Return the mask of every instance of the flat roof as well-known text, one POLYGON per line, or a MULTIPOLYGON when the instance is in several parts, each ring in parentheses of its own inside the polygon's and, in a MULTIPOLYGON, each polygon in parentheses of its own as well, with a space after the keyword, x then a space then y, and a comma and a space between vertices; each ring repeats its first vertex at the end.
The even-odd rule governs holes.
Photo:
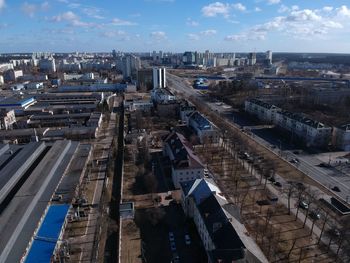
POLYGON ((23 96, 13 96, 3 99, 5 100, 0 101, 0 106, 21 106, 35 100, 34 97, 35 96, 25 95, 23 96))
POLYGON ((65 204, 63 205, 50 205, 48 210, 37 234, 34 239, 24 263, 50 263, 57 242, 68 211, 70 206, 65 204))
POLYGON ((70 163, 78 145, 78 142, 68 141, 56 141, 43 158, 41 158, 39 163, 30 174, 28 178, 15 195, 0 216, 0 262, 19 262, 24 255, 25 251, 37 228, 40 220, 44 214, 50 200, 61 181, 62 177, 70 163))

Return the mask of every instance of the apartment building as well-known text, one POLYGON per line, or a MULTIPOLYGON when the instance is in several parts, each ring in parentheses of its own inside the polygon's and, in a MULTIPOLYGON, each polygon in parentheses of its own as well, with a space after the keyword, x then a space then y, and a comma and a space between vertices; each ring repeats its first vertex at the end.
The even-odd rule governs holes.
POLYGON ((350 124, 346 124, 338 127, 335 127, 333 133, 333 145, 338 148, 344 151, 350 151, 350 124))
POLYGON ((217 142, 219 138, 218 133, 216 126, 212 123, 205 117, 197 111, 194 111, 188 118, 188 126, 192 128, 196 133, 201 144, 208 142, 213 143, 217 142))
POLYGON ((326 125, 320 122, 311 119, 301 114, 297 113, 293 113, 279 108, 275 106, 257 99, 250 99, 245 102, 245 111, 255 116, 261 120, 267 123, 273 123, 278 127, 291 133, 291 136, 302 139, 307 146, 326 147, 330 143, 332 135, 332 127, 326 125))
POLYGON ((172 180, 174 184, 175 188, 180 188, 180 183, 191 180, 199 179, 204 177, 204 166, 201 162, 197 155, 193 151, 189 143, 184 137, 184 136, 176 132, 172 132, 164 141, 164 155, 168 156, 170 160, 172 165, 171 169, 172 173, 172 180))
POLYGON ((303 139, 307 146, 326 147, 330 143, 332 134, 332 127, 327 126, 324 124, 306 117, 300 114, 294 113, 287 111, 282 110, 277 112, 275 116, 275 124, 280 127, 290 132, 294 136, 303 139))
POLYGON ((275 117, 277 112, 281 109, 271 104, 262 101, 257 99, 251 99, 246 101, 245 102, 245 111, 250 113, 250 114, 254 115, 259 119, 267 123, 274 123, 275 117))
POLYGON ((182 205, 186 216, 193 219, 204 246, 207 253, 209 263, 227 262, 250 263, 260 263, 268 261, 260 249, 249 235, 247 230, 243 224, 239 222, 238 209, 228 202, 214 181, 210 179, 198 179, 180 183, 181 187, 182 205))

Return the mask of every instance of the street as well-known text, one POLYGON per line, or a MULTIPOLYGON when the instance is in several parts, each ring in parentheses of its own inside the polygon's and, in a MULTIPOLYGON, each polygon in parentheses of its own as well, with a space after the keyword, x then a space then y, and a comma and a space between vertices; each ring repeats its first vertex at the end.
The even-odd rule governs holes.
MULTIPOLYGON (((299 156, 294 154, 290 151, 286 151, 285 157, 280 157, 280 150, 278 145, 273 149, 271 148, 271 144, 267 141, 256 135, 249 134, 245 133, 246 136, 258 143, 265 148, 287 162, 294 158, 298 158, 301 162, 293 167, 302 172, 309 177, 323 186, 328 189, 335 186, 339 187, 340 192, 333 192, 333 194, 345 202, 349 202, 350 194, 350 176, 345 176, 335 171, 327 170, 321 167, 317 167, 315 162, 310 160, 312 159, 306 155, 299 156)), ((187 98, 194 97, 201 100, 203 103, 207 104, 202 95, 196 90, 189 86, 179 77, 175 76, 171 74, 168 74, 169 83, 172 90, 180 96, 187 98)), ((235 129, 239 131, 240 127, 231 120, 222 115, 219 116, 225 119, 226 123, 235 129)))

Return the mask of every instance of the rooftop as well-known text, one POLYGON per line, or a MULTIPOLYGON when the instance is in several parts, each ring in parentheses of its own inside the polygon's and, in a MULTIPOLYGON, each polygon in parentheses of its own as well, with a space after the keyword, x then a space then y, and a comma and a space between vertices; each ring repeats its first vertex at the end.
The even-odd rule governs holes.
POLYGON ((178 133, 174 132, 173 132, 165 139, 165 143, 167 143, 170 148, 172 152, 174 157, 173 164, 176 168, 184 169, 185 168, 200 168, 204 167, 204 166, 198 157, 193 151, 189 143, 184 137, 184 136, 178 133))
POLYGON ((68 205, 51 205, 48 210, 42 223, 37 233, 31 246, 27 256, 24 262, 27 263, 50 262, 64 222, 68 211, 70 206, 68 205))
POLYGON ((200 112, 194 111, 190 116, 190 120, 192 120, 197 123, 198 127, 202 130, 208 130, 212 129, 212 125, 209 120, 199 113, 200 112))

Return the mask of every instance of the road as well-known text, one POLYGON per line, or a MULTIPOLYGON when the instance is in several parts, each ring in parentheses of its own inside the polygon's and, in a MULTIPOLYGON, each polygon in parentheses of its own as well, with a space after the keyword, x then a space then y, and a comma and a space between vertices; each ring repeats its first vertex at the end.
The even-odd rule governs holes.
MULTIPOLYGON (((117 113, 113 112, 111 114, 109 123, 105 130, 101 127, 98 131, 97 137, 93 148, 94 154, 92 155, 94 159, 93 162, 98 170, 89 172, 89 179, 90 183, 94 183, 94 192, 91 200, 87 200, 91 204, 91 208, 87 217, 87 226, 86 224, 84 235, 72 238, 69 239, 70 243, 80 247, 81 251, 79 259, 79 262, 95 262, 98 257, 100 233, 101 229, 101 213, 103 204, 101 203, 101 199, 104 187, 107 182, 106 180, 107 162, 111 149, 116 127, 117 113), (97 162, 96 160, 101 160, 101 162, 97 162)), ((115 107, 119 106, 117 98, 113 98, 115 107)))
MULTIPOLYGON (((294 158, 298 158, 300 161, 298 165, 295 165, 295 168, 302 172, 306 175, 326 188, 338 186, 341 191, 339 192, 333 192, 333 194, 345 202, 350 201, 350 177, 343 179, 344 175, 340 173, 339 174, 334 171, 333 170, 333 174, 320 167, 315 166, 316 164, 310 160, 307 156, 297 156, 289 151, 281 152, 287 157, 281 158, 287 161, 294 158)), ((205 100, 202 94, 196 90, 186 84, 181 78, 174 75, 168 73, 167 77, 169 84, 171 90, 179 96, 186 98, 194 97, 201 100, 203 104, 206 104, 210 108, 211 108, 205 100)), ((280 155, 280 149, 271 149, 271 144, 260 137, 253 134, 246 134, 247 136, 254 140, 262 146, 277 155, 280 155)), ((225 118, 223 115, 219 117, 223 117, 227 124, 234 128, 234 129, 239 130, 240 126, 234 123, 232 119, 225 118)))

